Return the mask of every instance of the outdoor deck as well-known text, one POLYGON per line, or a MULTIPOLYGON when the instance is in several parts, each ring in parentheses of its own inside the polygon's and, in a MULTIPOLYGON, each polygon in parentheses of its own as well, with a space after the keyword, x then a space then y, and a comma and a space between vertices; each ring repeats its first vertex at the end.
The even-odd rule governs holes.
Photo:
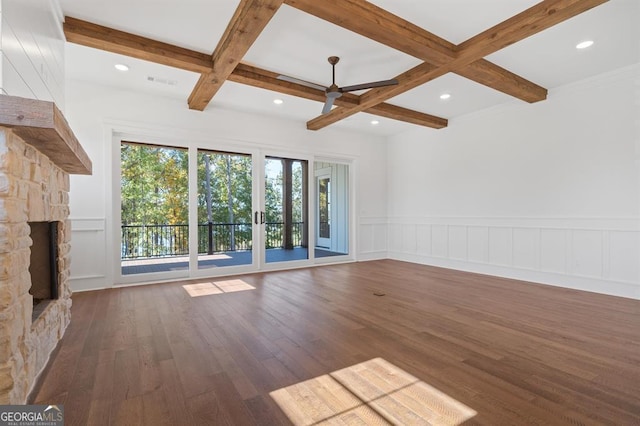
MULTIPOLYGON (((170 257, 149 258, 141 259, 122 259, 122 274, 127 275, 187 270, 189 266, 189 261, 188 256, 174 256, 170 257)), ((211 255, 200 255, 198 259, 198 269, 205 269, 232 266, 247 265, 251 264, 252 258, 252 251, 236 251, 215 254, 211 255)), ((298 260, 302 260, 307 258, 307 248, 298 247, 288 250, 280 248, 266 249, 266 262, 271 263, 298 260)), ((320 257, 337 256, 344 255, 344 253, 338 253, 315 247, 314 252, 316 258, 320 257)))

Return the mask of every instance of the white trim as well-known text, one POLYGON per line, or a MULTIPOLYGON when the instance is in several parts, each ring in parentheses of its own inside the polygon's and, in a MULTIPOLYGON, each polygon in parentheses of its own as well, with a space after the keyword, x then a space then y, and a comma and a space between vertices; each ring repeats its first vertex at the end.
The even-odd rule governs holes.
POLYGON ((640 218, 636 217, 577 217, 561 216, 555 217, 495 216, 394 216, 387 218, 389 223, 406 224, 416 223, 421 224, 449 224, 454 225, 504 227, 558 229, 591 230, 596 229, 614 231, 618 230, 634 232, 640 232, 640 218))
POLYGON ((153 123, 145 123, 113 119, 104 119, 103 124, 112 128, 114 135, 125 139, 130 138, 138 138, 137 142, 153 143, 145 138, 152 138, 160 144, 166 143, 172 146, 194 145, 203 148, 214 146, 221 151, 226 147, 234 152, 239 152, 243 149, 250 151, 260 150, 272 152, 286 152, 287 158, 297 158, 304 155, 324 160, 329 159, 334 162, 347 162, 360 158, 356 155, 338 154, 328 151, 317 150, 315 144, 313 149, 294 149, 260 140, 248 140, 217 136, 212 136, 210 131, 195 130, 190 128, 182 128, 175 126, 164 126, 153 123), (178 145, 176 141, 189 141, 182 142, 178 145))
MULTIPOLYGON (((197 183, 193 183, 193 175, 197 175, 197 170, 192 164, 191 156, 199 149, 225 151, 251 155, 261 164, 257 169, 254 161, 254 179, 259 178, 263 172, 262 160, 266 156, 298 159, 308 161, 308 187, 309 200, 313 199, 315 192, 313 177, 314 161, 329 161, 349 166, 349 193, 354 194, 356 185, 355 172, 358 156, 352 156, 286 148, 280 146, 259 141, 247 141, 228 138, 212 137, 210 133, 180 128, 118 120, 106 119, 103 123, 105 155, 107 209, 111 211, 104 220, 105 225, 103 230, 96 226, 90 230, 104 231, 106 235, 107 268, 106 283, 111 282, 113 287, 189 279, 195 279, 288 269, 355 261, 356 237, 356 200, 350 195, 350 230, 349 255, 315 259, 313 249, 309 249, 309 259, 301 261, 266 263, 263 253, 254 252, 254 261, 252 265, 217 268, 197 269, 197 254, 190 250, 190 270, 158 273, 122 275, 119 249, 120 195, 119 189, 120 181, 120 145, 124 141, 189 149, 190 154, 190 173, 189 203, 198 202, 193 186, 197 188, 197 183)), ((254 226, 254 248, 262 247, 262 239, 254 226)), ((258 189, 258 199, 254 201, 254 207, 265 205, 259 182, 258 189)), ((315 215, 310 205, 308 218, 310 225, 315 219, 315 215)), ((196 239, 192 234, 198 230, 193 227, 190 231, 190 244, 195 244, 196 239)), ((190 219, 193 223, 194 208, 190 208, 190 219)), ((93 218, 78 218, 89 222, 93 218)), ((85 277, 90 280, 99 277, 85 277)), ((78 276, 77 282, 83 278, 78 276)))
POLYGON ((462 271, 489 275, 566 288, 635 299, 640 299, 640 284, 626 281, 607 280, 586 276, 553 273, 499 265, 469 261, 459 261, 454 259, 438 258, 431 256, 423 256, 414 254, 394 252, 389 252, 388 258, 392 259, 462 271))
POLYGON ((358 262, 362 262, 388 259, 389 257, 388 252, 386 251, 372 251, 370 252, 360 253, 357 260, 358 262))
POLYGON ((628 297, 640 297, 629 289, 640 288, 640 271, 634 257, 640 258, 640 242, 636 244, 636 236, 640 237, 640 231, 636 226, 640 219, 621 223, 619 218, 574 218, 573 222, 565 218, 538 220, 541 218, 496 218, 424 217, 411 221, 405 217, 388 219, 388 249, 390 258, 516 278, 628 297), (486 232, 475 232, 473 246, 469 236, 472 229, 486 229, 486 232), (450 230, 465 227, 465 239, 450 230), (418 233, 418 227, 426 228, 426 232, 418 233), (465 258, 460 258, 461 253, 466 253, 465 258), (617 240, 611 240, 613 235, 617 236, 617 240))
POLYGON ((94 279, 99 279, 106 278, 106 275, 102 274, 97 274, 93 275, 86 275, 76 276, 72 276, 68 279, 71 281, 85 280, 94 279))
MULTIPOLYGON (((342 261, 328 262, 320 264, 304 264, 293 262, 288 264, 284 267, 276 267, 281 264, 281 262, 268 264, 274 266, 264 270, 257 270, 239 273, 231 270, 223 269, 219 270, 223 273, 217 275, 195 276, 187 278, 167 278, 165 275, 164 279, 153 279, 149 276, 152 274, 139 274, 140 276, 144 276, 151 279, 138 282, 119 283, 109 287, 103 287, 106 288, 120 288, 167 283, 193 281, 203 279, 208 279, 231 276, 260 274, 264 272, 271 272, 296 269, 300 269, 337 264, 351 263, 356 262, 352 259, 346 259, 342 261)), ((93 289, 79 290, 74 290, 74 292, 96 290, 104 288, 91 288, 93 289)))

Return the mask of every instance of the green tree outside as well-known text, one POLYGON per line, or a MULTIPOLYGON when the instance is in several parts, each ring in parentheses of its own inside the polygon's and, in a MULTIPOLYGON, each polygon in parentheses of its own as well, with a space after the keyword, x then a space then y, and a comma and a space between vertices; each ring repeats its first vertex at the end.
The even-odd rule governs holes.
MULTIPOLYGON (((123 257, 153 256, 168 254, 188 254, 188 149, 129 143, 121 143, 121 219, 123 227, 123 257), (152 231, 142 231, 143 227, 148 228, 156 227, 152 231)), ((206 253, 209 234, 208 222, 214 224, 216 246, 214 251, 251 249, 253 212, 252 207, 252 158, 248 155, 199 150, 197 156, 197 205, 199 253, 206 253)), ((267 172, 265 180, 266 223, 283 223, 283 187, 282 162, 278 159, 267 159, 267 172)), ((293 162, 293 222, 303 222, 302 163, 293 162)), ((282 226, 278 225, 271 234, 266 246, 277 247, 281 245, 282 226)))

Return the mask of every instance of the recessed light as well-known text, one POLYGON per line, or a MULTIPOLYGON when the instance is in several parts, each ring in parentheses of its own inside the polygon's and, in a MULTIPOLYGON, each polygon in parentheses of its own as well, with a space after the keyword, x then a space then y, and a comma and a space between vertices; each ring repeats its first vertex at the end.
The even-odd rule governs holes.
POLYGON ((585 49, 593 45, 595 43, 591 40, 586 40, 577 44, 576 47, 578 49, 585 49))
POLYGON ((281 99, 274 99, 273 102, 274 104, 279 105, 283 104, 283 100, 281 99))
POLYGON ((377 120, 373 120, 369 123, 372 125, 378 125, 379 123, 379 121, 377 120))
POLYGON ((116 64, 115 67, 117 70, 122 71, 128 71, 130 67, 124 64, 116 64))
POLYGON ((440 95, 440 99, 442 100, 446 100, 450 98, 452 96, 448 93, 442 93, 444 94, 440 95))

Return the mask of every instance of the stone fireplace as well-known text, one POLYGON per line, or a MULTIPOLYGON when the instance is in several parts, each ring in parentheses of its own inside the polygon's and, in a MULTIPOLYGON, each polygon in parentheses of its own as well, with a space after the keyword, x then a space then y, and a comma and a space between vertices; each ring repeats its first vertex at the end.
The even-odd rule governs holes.
POLYGON ((69 286, 71 229, 69 219, 69 173, 91 174, 91 162, 73 134, 62 114, 53 103, 0 95, 0 404, 23 404, 70 321, 71 291, 69 286))

